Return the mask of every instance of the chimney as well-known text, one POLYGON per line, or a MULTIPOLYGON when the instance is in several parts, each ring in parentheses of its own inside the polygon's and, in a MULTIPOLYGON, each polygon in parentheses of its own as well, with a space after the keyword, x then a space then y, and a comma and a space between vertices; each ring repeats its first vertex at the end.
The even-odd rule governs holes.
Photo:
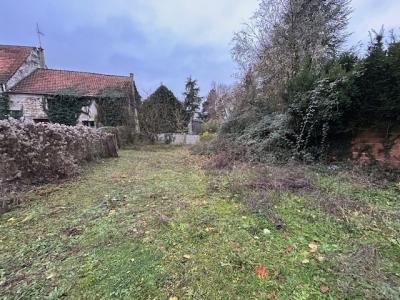
POLYGON ((40 68, 47 68, 46 63, 45 65, 44 49, 40 47, 41 48, 37 48, 39 56, 40 68))

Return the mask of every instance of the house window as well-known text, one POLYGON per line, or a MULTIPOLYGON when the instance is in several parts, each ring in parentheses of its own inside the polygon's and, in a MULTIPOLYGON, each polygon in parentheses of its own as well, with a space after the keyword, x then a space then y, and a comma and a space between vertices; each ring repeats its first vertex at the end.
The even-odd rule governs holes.
POLYGON ((20 119, 23 115, 22 110, 10 110, 9 112, 9 116, 12 118, 16 119, 20 119))
POLYGON ((49 120, 47 119, 34 119, 34 121, 33 119, 34 123, 49 123, 49 120))
POLYGON ((95 127, 95 122, 93 121, 84 121, 82 122, 84 126, 91 127, 95 127))

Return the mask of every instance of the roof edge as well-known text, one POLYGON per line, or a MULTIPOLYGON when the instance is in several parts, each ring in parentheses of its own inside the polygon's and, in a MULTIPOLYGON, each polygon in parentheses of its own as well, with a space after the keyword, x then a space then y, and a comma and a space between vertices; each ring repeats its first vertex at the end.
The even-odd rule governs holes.
POLYGON ((44 70, 55 71, 66 72, 75 73, 88 74, 105 76, 114 77, 118 77, 130 79, 131 78, 129 74, 127 75, 117 75, 101 73, 85 71, 69 70, 64 69, 46 68, 39 68, 34 71, 35 72, 39 70, 44 70))

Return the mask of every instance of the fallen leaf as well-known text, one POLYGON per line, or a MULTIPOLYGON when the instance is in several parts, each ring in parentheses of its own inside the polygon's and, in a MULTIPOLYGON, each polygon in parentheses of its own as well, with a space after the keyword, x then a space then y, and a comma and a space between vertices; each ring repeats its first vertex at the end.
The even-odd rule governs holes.
POLYGON ((288 245, 286 248, 286 252, 290 253, 291 252, 293 251, 293 246, 292 245, 288 245))
POLYGON ((29 221, 33 219, 33 215, 31 214, 27 216, 20 222, 23 223, 29 221))
POLYGON ((320 285, 320 289, 321 293, 325 293, 324 294, 328 292, 329 290, 329 289, 328 285, 327 285, 323 283, 320 285))
POLYGON ((117 212, 114 210, 110 210, 108 214, 108 216, 111 216, 115 214, 117 212))
POLYGON ((318 248, 318 245, 313 241, 314 242, 310 242, 308 246, 309 246, 310 252, 313 253, 317 252, 318 248))
POLYGON ((262 265, 260 265, 256 267, 256 272, 257 276, 261 279, 265 279, 268 275, 268 274, 264 266, 262 265))
POLYGON ((174 296, 170 297, 169 296, 169 300, 178 300, 178 298, 174 296))
POLYGON ((47 278, 48 280, 53 278, 57 275, 53 272, 50 272, 52 273, 48 273, 50 274, 46 276, 46 280, 47 278))
POLYGON ((308 264, 310 261, 307 259, 305 259, 301 262, 304 264, 308 264))
POLYGON ((317 260, 320 262, 324 262, 325 261, 325 257, 321 255, 317 257, 317 260))
POLYGON ((182 256, 186 259, 190 259, 192 257, 190 255, 186 254, 182 256))
POLYGON ((271 233, 272 232, 268 229, 266 227, 263 231, 263 233, 267 235, 271 233))

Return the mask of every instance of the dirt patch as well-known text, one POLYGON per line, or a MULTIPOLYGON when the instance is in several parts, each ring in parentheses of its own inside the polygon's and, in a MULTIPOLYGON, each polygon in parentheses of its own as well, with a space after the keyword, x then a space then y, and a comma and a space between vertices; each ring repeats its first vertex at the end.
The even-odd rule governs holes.
POLYGON ((13 183, 4 182, 0 181, 0 215, 7 212, 16 207, 20 206, 23 202, 24 200, 23 193, 29 190, 30 186, 28 185, 13 183))
POLYGON ((252 189, 269 190, 287 191, 294 192, 303 190, 306 191, 311 191, 314 187, 309 179, 305 178, 296 178, 294 175, 292 178, 290 174, 285 178, 261 179, 258 180, 249 184, 248 187, 252 189))
POLYGON ((228 154, 226 153, 221 153, 212 157, 207 161, 203 164, 203 169, 208 170, 214 169, 218 170, 227 169, 232 169, 234 161, 234 159, 230 158, 228 154))
POLYGON ((345 256, 339 259, 340 263, 337 268, 340 273, 347 275, 358 276, 362 276, 369 275, 369 277, 377 278, 380 277, 380 258, 378 250, 374 247, 370 245, 359 245, 355 252, 347 256, 345 256))
POLYGON ((359 200, 356 200, 349 197, 344 197, 331 195, 327 193, 317 192, 314 196, 315 202, 314 200, 312 206, 334 216, 344 218, 351 212, 357 212, 364 213, 369 211, 367 204, 359 200))
POLYGON ((266 190, 272 190, 292 192, 311 191, 315 189, 315 185, 311 176, 304 166, 297 165, 287 166, 260 166, 255 168, 256 174, 256 179, 252 182, 250 188, 256 188, 266 190))
POLYGON ((72 226, 73 227, 69 227, 63 230, 63 233, 69 236, 77 236, 82 234, 84 230, 84 229, 80 227, 76 227, 72 226))
POLYGON ((0 288, 5 290, 10 289, 19 284, 22 282, 26 283, 27 282, 31 282, 33 281, 43 273, 36 272, 32 273, 23 272, 20 274, 15 274, 6 279, 5 282, 0 285, 0 288))
MULTIPOLYGON (((400 281, 398 277, 392 276, 386 273, 378 249, 371 245, 360 244, 357 247, 356 251, 348 255, 334 258, 335 264, 334 271, 339 275, 345 276, 347 279, 342 282, 342 288, 350 292, 354 289, 356 284, 358 284, 359 280, 364 280, 371 284, 378 282, 385 282, 385 297, 383 294, 381 299, 388 299, 386 292, 389 292, 393 295, 399 296, 398 286, 400 285, 400 281), (353 280, 349 280, 350 277, 353 280)), ((372 297, 371 296, 369 290, 365 289, 365 299, 377 299, 372 297)))

